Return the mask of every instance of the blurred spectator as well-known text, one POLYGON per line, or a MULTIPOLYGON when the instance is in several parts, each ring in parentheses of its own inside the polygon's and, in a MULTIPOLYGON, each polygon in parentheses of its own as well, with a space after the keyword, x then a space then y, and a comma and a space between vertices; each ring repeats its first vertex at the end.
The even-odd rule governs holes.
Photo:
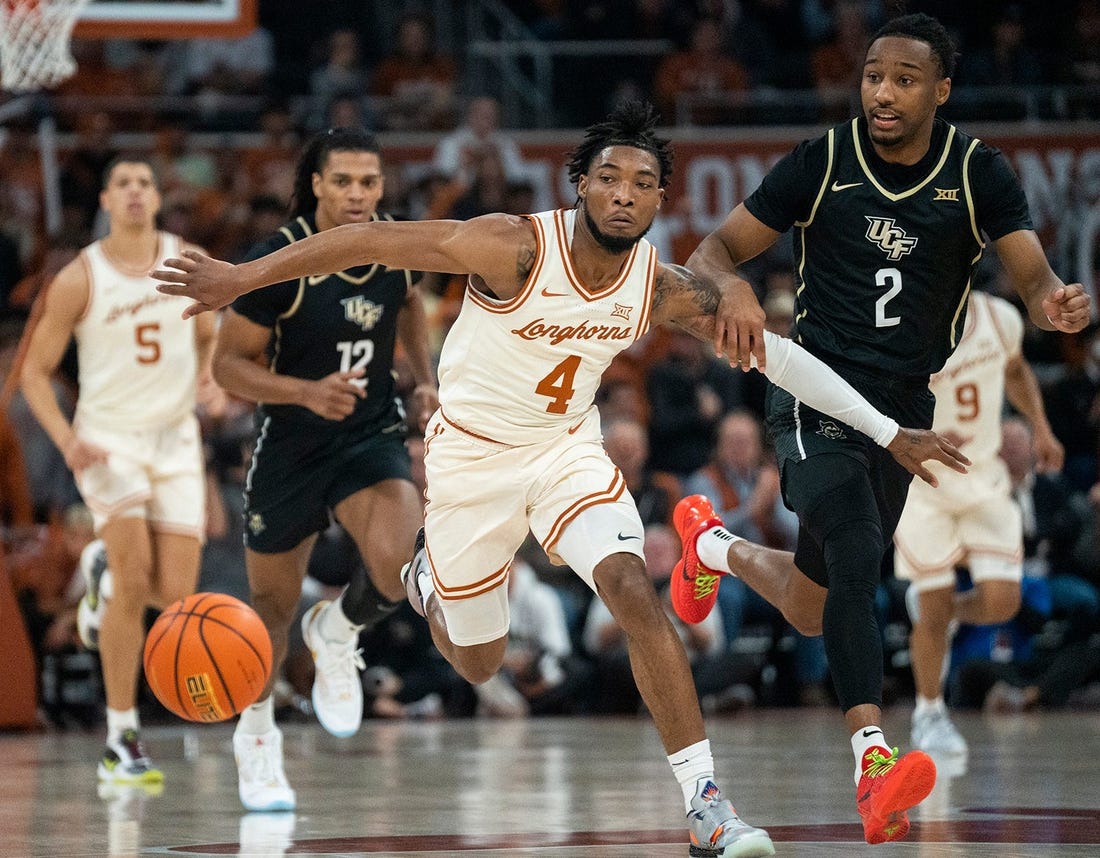
POLYGON ((214 157, 197 146, 190 138, 188 124, 182 117, 175 115, 161 115, 158 120, 151 157, 151 162, 157 174, 162 192, 167 194, 179 188, 190 189, 210 188, 216 185, 219 177, 214 157))
POLYGON ((507 183, 502 161, 498 154, 492 149, 486 149, 476 155, 469 174, 469 185, 464 184, 465 179, 454 182, 455 191, 461 192, 450 208, 450 217, 460 220, 467 220, 490 213, 503 211, 507 203, 507 183))
POLYGON ((763 426, 759 418, 746 410, 733 410, 720 420, 717 430, 717 440, 711 460, 688 477, 684 484, 684 494, 703 494, 711 500, 718 515, 730 532, 756 543, 785 550, 793 550, 797 539, 798 521, 794 513, 785 506, 780 494, 779 473, 772 455, 764 449, 763 426))
POLYGON ((723 53, 721 28, 717 19, 705 18, 695 23, 688 48, 666 56, 657 69, 653 84, 655 100, 666 122, 689 122, 703 125, 727 123, 738 114, 730 105, 727 97, 729 93, 746 91, 749 87, 749 74, 737 61, 723 53))
POLYGON ((328 39, 327 57, 325 63, 312 71, 309 83, 309 128, 316 130, 328 127, 367 127, 361 123, 330 123, 327 119, 330 107, 337 99, 359 100, 366 95, 368 80, 367 70, 362 66, 359 36, 354 30, 340 29, 332 32, 328 39))
POLYGON ((258 26, 245 36, 234 38, 197 38, 179 42, 173 49, 182 52, 174 70, 174 79, 166 80, 166 88, 171 92, 181 94, 219 95, 262 95, 267 92, 268 84, 274 70, 274 42, 272 34, 262 26, 258 26))
POLYGON ((500 106, 496 98, 482 96, 473 99, 468 105, 464 124, 441 138, 433 151, 432 166, 439 174, 470 186, 474 183, 485 152, 492 152, 498 157, 505 179, 510 182, 523 180, 527 175, 527 168, 516 141, 500 128, 500 106))
POLYGON ((521 693, 531 715, 578 714, 585 711, 591 697, 593 673, 591 665, 574 655, 566 615, 561 597, 552 586, 538 579, 534 570, 526 561, 516 558, 509 569, 508 590, 510 618, 510 634, 502 670, 512 686, 521 693))
POLYGON ((379 62, 374 71, 370 89, 371 93, 387 100, 381 109, 383 126, 387 130, 442 130, 450 128, 454 122, 456 71, 452 60, 436 51, 434 24, 429 16, 413 11, 399 21, 395 50, 379 62))
POLYGON ((1067 17, 1072 23, 1072 30, 1067 43, 1063 48, 1064 52, 1065 70, 1064 77, 1067 82, 1077 84, 1100 84, 1100 0, 1079 0, 1075 14, 1071 14, 1067 17))
POLYGON ((833 27, 828 41, 813 50, 810 59, 813 86, 822 102, 821 121, 841 122, 850 116, 850 101, 853 93, 858 91, 870 35, 867 14, 862 0, 838 0, 833 9, 833 27))
POLYGON ((962 55, 958 75, 960 83, 965 86, 996 86, 1035 85, 1043 83, 1043 71, 1038 55, 1026 42, 1026 25, 1022 5, 1012 2, 1004 7, 990 28, 992 43, 962 55))
MULTIPOLYGON (((57 519, 66 508, 80 500, 75 483, 63 457, 32 414, 18 386, 8 388, 10 398, 6 405, 6 418, 10 423, 19 442, 36 522, 44 522, 57 519)), ((19 319, 0 320, 0 380, 8 379, 18 350, 23 324, 19 319)), ((75 409, 75 388, 72 381, 66 381, 63 374, 58 374, 52 382, 55 393, 64 413, 71 420, 75 409)))
POLYGON ((682 480, 708 461, 713 444, 715 428, 721 415, 742 403, 741 373, 712 356, 710 346, 685 332, 673 331, 668 338, 668 351, 664 358, 652 366, 647 377, 647 387, 651 410, 650 434, 651 466, 654 470, 669 471, 682 480))
POLYGON ((248 203, 248 214, 241 226, 241 232, 236 238, 233 247, 226 256, 227 261, 235 263, 245 260, 250 249, 263 239, 275 232, 286 219, 286 206, 280 198, 272 194, 258 193, 251 197, 248 203))
POLYGON ((289 109, 283 103, 271 103, 262 111, 260 118, 261 139, 258 144, 242 151, 240 160, 250 187, 254 192, 270 194, 281 199, 288 199, 292 196, 300 146, 300 137, 289 109))
POLYGON ((667 473, 655 473, 648 468, 649 450, 647 434, 644 425, 635 420, 619 418, 604 423, 603 428, 604 447, 609 457, 623 475, 628 490, 635 501, 643 524, 672 524, 672 510, 682 494, 679 480, 667 473))
POLYGON ((1061 335, 1058 339, 1062 360, 1056 378, 1044 385, 1044 401, 1050 422, 1056 436, 1065 448, 1065 462, 1063 472, 1072 487, 1080 491, 1087 491, 1098 481, 1097 455, 1100 438, 1100 324, 1092 323, 1081 332, 1061 335))
POLYGON ((85 229, 90 227, 99 209, 99 197, 103 184, 103 170, 118 152, 112 140, 116 125, 107 111, 95 111, 79 115, 76 122, 76 136, 73 147, 62 162, 60 181, 62 206, 74 208, 79 215, 79 223, 85 229))
POLYGON ((1065 623, 1064 636, 1068 643, 1085 639, 1100 626, 1100 590, 1075 569, 1074 551, 1082 537, 1087 513, 1083 496, 1074 493, 1061 475, 1037 472, 1030 426, 1021 418, 1010 418, 1003 422, 1000 455, 1008 468, 1013 494, 1021 510, 1023 522, 1025 575, 1044 581, 1049 592, 1051 616, 1065 623))
POLYGON ((798 0, 741 0, 743 21, 738 23, 752 39, 747 45, 748 38, 740 42, 751 52, 756 84, 786 88, 809 88, 812 82, 809 67, 809 43, 804 30, 798 0))

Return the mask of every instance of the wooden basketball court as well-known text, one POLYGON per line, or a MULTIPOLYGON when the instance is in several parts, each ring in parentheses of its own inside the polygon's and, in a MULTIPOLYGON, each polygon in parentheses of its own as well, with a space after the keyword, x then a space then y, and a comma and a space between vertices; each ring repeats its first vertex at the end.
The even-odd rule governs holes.
MULTIPOLYGON (((295 814, 247 814, 238 802, 230 725, 147 727, 147 749, 167 775, 162 794, 97 789, 95 765, 100 749, 100 734, 9 734, 0 736, 0 783, 4 783, 0 833, 0 856, 67 858, 99 856, 340 856, 426 856, 602 858, 652 858, 688 855, 678 790, 649 719, 545 719, 522 721, 367 722, 352 739, 333 739, 317 724, 284 725, 288 774, 299 795, 295 814)), ((957 723, 972 744, 968 767, 942 766, 938 788, 913 815, 913 829, 906 842, 876 847, 864 845, 854 805, 851 756, 839 716, 831 710, 756 710, 708 723, 722 785, 747 820, 771 831, 779 856, 891 856, 1017 858, 1100 855, 1100 714, 1073 713, 1018 716, 963 715, 957 723)), ((885 727, 895 743, 908 740, 908 710, 890 710, 885 727)))

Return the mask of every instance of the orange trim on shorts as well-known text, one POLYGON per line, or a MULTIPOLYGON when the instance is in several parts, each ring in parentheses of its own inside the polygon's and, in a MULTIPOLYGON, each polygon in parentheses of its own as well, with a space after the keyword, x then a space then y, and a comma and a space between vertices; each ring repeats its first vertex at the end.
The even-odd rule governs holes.
POLYGON ((622 495, 626 488, 625 480, 616 466, 613 479, 608 488, 602 491, 591 494, 576 501, 561 514, 552 526, 543 547, 548 552, 556 545, 565 527, 584 511, 599 504, 616 502, 622 495))
POLYGON ((152 492, 140 492, 133 495, 125 497, 113 504, 108 505, 92 497, 82 494, 85 504, 94 512, 99 514, 108 519, 117 513, 136 504, 148 502, 152 497, 152 492))
POLYGON ((459 601, 475 597, 498 588, 506 583, 508 571, 512 561, 510 560, 502 568, 495 571, 485 578, 468 585, 448 588, 442 584, 435 570, 435 565, 431 558, 431 553, 425 544, 425 549, 428 556, 429 565, 438 598, 445 601, 459 601))

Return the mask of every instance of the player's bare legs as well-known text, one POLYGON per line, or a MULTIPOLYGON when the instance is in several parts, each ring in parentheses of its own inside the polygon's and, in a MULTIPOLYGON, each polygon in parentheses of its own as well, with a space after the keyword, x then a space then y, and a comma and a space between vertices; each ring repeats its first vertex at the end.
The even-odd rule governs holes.
POLYGON ((137 783, 160 783, 164 775, 152 765, 139 738, 136 692, 145 634, 144 614, 152 593, 153 551, 147 521, 141 516, 110 519, 100 528, 112 581, 111 597, 105 600, 98 638, 107 707, 107 744, 98 768, 98 779, 105 781, 137 783))
POLYGON ((196 536, 156 531, 153 524, 152 545, 154 563, 153 568, 153 589, 150 595, 150 603, 159 610, 194 593, 197 586, 201 564, 202 544, 196 536))
POLYGON ((275 553, 262 553, 246 548, 246 565, 252 606, 264 623, 271 639, 272 649, 272 669, 268 682, 260 696, 261 701, 266 699, 271 693, 287 653, 288 630, 294 619, 301 594, 302 584, 316 537, 312 535, 290 551, 275 553))
POLYGON ((414 485, 406 480, 391 479, 383 481, 350 496, 336 505, 334 512, 354 540, 369 572, 371 580, 379 592, 392 602, 400 601, 405 595, 405 589, 400 577, 401 568, 406 563, 418 529, 422 523, 422 504, 414 485))
POLYGON ((726 554, 729 566, 749 587, 782 612, 785 618, 803 635, 815 636, 822 634, 822 618, 827 591, 803 574, 795 565, 793 553, 764 547, 745 540, 732 542, 726 554))
POLYGON ((107 601, 99 633, 99 641, 107 707, 118 712, 135 707, 138 672, 144 640, 144 612, 150 600, 153 564, 153 551, 147 521, 143 518, 135 516, 109 520, 100 530, 107 553, 112 582, 111 598, 107 601))
POLYGON ((667 754, 704 740, 706 735, 688 661, 682 644, 662 607, 652 582, 646 573, 643 560, 632 554, 621 553, 608 556, 595 567, 593 577, 598 593, 626 635, 631 667, 640 693, 653 718, 667 754))
POLYGON ((249 811, 289 811, 296 807, 296 797, 286 778, 283 765, 282 736, 275 724, 272 692, 286 657, 288 631, 296 613, 303 581, 316 536, 310 536, 289 551, 263 554, 246 547, 246 563, 252 606, 263 621, 272 642, 272 667, 268 681, 258 701, 241 712, 233 738, 234 755, 237 764, 239 797, 249 811))

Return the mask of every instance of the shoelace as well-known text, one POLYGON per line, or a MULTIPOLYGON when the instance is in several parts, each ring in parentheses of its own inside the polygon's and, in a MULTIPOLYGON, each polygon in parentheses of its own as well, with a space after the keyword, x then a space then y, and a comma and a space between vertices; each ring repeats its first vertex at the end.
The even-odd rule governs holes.
POLYGON ((338 697, 342 697, 350 693, 350 689, 359 682, 358 672, 366 668, 362 655, 362 649, 340 645, 340 651, 335 654, 331 651, 337 647, 327 644, 323 647, 321 662, 318 666, 333 691, 338 697))
POLYGON ((719 576, 714 574, 700 573, 695 577, 694 596, 696 600, 705 598, 711 594, 718 585, 719 576))
POLYGON ((864 757, 865 760, 870 760, 871 764, 864 769, 862 773, 863 777, 878 777, 885 774, 892 769, 899 758, 899 751, 898 747, 894 747, 890 756, 884 756, 878 748, 872 748, 864 757))

